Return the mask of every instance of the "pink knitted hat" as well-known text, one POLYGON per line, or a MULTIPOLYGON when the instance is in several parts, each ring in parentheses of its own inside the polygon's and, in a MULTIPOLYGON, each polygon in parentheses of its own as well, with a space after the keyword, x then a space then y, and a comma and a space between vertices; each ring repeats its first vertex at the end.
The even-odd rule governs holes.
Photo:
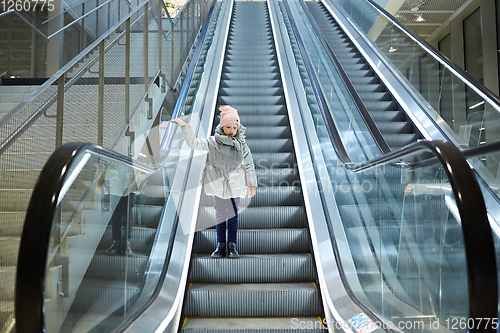
POLYGON ((240 123, 240 119, 238 115, 237 110, 228 105, 219 108, 221 114, 220 125, 221 128, 228 124, 233 123, 237 123, 239 127, 240 123))

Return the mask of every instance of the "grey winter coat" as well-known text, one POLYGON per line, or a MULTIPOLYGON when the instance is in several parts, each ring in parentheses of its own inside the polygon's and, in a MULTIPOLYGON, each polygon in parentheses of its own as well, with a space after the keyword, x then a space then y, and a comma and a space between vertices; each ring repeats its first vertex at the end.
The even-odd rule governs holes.
POLYGON ((255 173, 255 168, 250 150, 246 143, 244 134, 246 129, 241 124, 237 135, 234 137, 230 137, 224 134, 219 125, 216 129, 215 135, 205 139, 196 139, 190 125, 182 127, 182 129, 186 142, 191 149, 204 150, 209 152, 206 166, 204 172, 203 180, 205 187, 205 191, 207 195, 215 195, 221 198, 226 199, 239 197, 245 198, 247 194, 247 186, 257 186, 257 181, 255 173))

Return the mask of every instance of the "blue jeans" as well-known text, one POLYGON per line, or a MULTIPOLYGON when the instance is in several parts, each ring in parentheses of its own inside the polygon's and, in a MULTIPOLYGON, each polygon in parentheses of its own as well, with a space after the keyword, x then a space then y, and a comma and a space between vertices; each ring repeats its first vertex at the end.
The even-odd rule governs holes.
POLYGON ((236 243, 237 230, 238 216, 238 207, 240 202, 240 198, 223 199, 214 195, 214 205, 216 212, 216 219, 217 243, 226 243, 226 222, 227 220, 228 242, 236 243))

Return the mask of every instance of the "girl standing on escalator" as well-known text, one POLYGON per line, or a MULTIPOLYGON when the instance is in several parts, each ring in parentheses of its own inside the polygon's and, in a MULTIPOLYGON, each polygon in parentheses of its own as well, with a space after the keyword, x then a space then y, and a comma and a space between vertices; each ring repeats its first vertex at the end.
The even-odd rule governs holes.
POLYGON ((206 139, 196 139, 191 127, 179 118, 170 121, 180 125, 187 144, 191 149, 204 150, 209 152, 203 178, 206 195, 214 195, 214 203, 216 214, 217 245, 216 250, 212 253, 212 257, 219 258, 228 255, 228 257, 238 257, 239 255, 236 249, 238 214, 238 209, 240 198, 251 197, 255 196, 255 187, 257 183, 252 155, 245 139, 245 127, 241 125, 237 110, 229 106, 220 107, 220 123, 215 130, 215 134, 206 139), (227 224, 227 252, 226 249, 226 220, 227 224))

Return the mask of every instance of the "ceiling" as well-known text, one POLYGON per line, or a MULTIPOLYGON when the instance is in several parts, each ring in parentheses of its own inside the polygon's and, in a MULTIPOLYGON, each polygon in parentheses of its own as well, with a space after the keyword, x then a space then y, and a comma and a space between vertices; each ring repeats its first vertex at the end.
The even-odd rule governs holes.
POLYGON ((467 6, 471 3, 471 0, 389 0, 385 8, 395 17, 408 28, 420 36, 424 39, 428 40, 438 33, 447 23, 467 6))

